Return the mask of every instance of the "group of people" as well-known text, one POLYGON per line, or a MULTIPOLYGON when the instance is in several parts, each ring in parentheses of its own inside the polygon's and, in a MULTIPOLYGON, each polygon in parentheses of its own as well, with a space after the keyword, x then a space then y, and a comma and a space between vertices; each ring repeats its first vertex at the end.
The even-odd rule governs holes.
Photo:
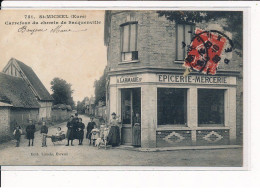
MULTIPOLYGON (((70 146, 68 145, 74 146, 73 144, 73 140, 78 139, 79 141, 79 145, 83 145, 84 133, 85 125, 82 121, 82 120, 83 119, 78 117, 78 113, 75 113, 75 117, 74 115, 72 115, 67 123, 67 135, 66 133, 67 142, 66 146, 70 146)), ((107 136, 107 143, 113 146, 117 146, 120 145, 120 126, 117 117, 115 113, 112 113, 112 117, 109 124, 108 123, 109 131, 109 132, 107 136)), ((58 138, 62 135, 64 135, 65 139, 65 135, 59 126, 57 129, 57 131, 55 135, 49 136, 48 133, 48 127, 47 127, 45 122, 43 122, 41 127, 40 130, 42 142, 42 147, 47 147, 46 140, 48 137, 51 138, 58 138)), ((28 140, 28 146, 34 146, 34 140, 36 129, 35 125, 33 124, 32 120, 29 120, 29 124, 26 128, 26 137, 28 140)), ((97 126, 95 122, 93 117, 91 117, 90 121, 87 126, 86 137, 89 141, 91 144, 91 140, 92 130, 97 128, 97 126)), ((14 131, 13 134, 16 141, 16 147, 20 147, 20 141, 22 133, 21 127, 17 126, 14 131)))
POLYGON ((73 140, 76 139, 80 140, 79 141, 79 145, 83 145, 84 134, 85 124, 82 122, 82 118, 79 118, 77 113, 75 113, 75 116, 72 115, 67 123, 67 129, 68 127, 66 138, 67 136, 67 142, 66 146, 69 146, 70 141, 71 142, 71 146, 75 146, 73 144, 73 140))
MULTIPOLYGON (((82 123, 82 118, 78 118, 78 114, 76 112, 75 116, 72 115, 67 123, 67 129, 68 127, 67 134, 67 142, 66 146, 70 146, 69 145, 73 146, 73 140, 75 139, 79 139, 79 145, 82 145, 84 137, 84 133, 85 125, 86 124, 82 123)), ((115 113, 112 113, 112 118, 109 124, 109 128, 110 128, 107 138, 108 144, 113 145, 111 146, 116 146, 120 145, 120 130, 119 123, 118 121, 115 113)), ((89 141, 89 144, 91 144, 91 138, 93 135, 93 133, 97 127, 93 117, 91 117, 89 122, 86 128, 87 129, 86 134, 86 139, 90 140, 89 141)))
MULTIPOLYGON (((62 130, 61 132, 61 127, 57 127, 57 131, 55 135, 50 136, 46 135, 48 134, 48 128, 46 124, 47 123, 43 121, 41 126, 40 131, 42 142, 42 147, 47 147, 46 139, 49 137, 50 138, 52 138, 60 136, 63 132, 62 130)), ((26 137, 28 140, 28 146, 34 146, 34 140, 36 129, 35 125, 33 124, 32 120, 29 120, 29 124, 26 128, 25 133, 26 131, 26 137)), ((19 147, 20 145, 21 136, 23 133, 21 127, 18 125, 17 125, 14 130, 13 134, 16 141, 16 147, 19 147)))

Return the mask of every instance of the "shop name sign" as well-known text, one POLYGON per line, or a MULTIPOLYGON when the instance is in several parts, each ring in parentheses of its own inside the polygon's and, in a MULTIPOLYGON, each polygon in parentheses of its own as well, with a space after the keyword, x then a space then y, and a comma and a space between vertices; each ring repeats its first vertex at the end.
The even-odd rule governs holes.
POLYGON ((158 81, 164 83, 193 83, 210 84, 228 84, 228 78, 223 76, 192 76, 194 75, 185 76, 185 77, 181 75, 163 74, 159 74, 158 77, 158 81))
POLYGON ((117 77, 117 82, 118 84, 127 83, 137 83, 142 82, 142 77, 137 75, 128 75, 130 76, 125 76, 117 77))

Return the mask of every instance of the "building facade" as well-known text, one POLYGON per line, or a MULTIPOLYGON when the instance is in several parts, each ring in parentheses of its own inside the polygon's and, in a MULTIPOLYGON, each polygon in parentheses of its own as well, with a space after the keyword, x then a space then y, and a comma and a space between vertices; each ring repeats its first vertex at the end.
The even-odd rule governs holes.
POLYGON ((35 122, 37 122, 39 118, 40 105, 35 97, 33 93, 27 85, 22 78, 9 75, 0 72, 0 130, 0 142, 8 140, 14 136, 12 134, 15 126, 20 125, 23 129, 28 124, 28 120, 31 119, 35 122))
POLYGON ((3 73, 16 77, 22 78, 27 84, 35 96, 37 100, 40 105, 39 114, 39 119, 42 120, 50 119, 51 117, 51 113, 53 101, 52 97, 47 90, 38 77, 32 69, 32 68, 26 65, 22 62, 16 59, 12 58, 13 59, 10 59, 8 63, 3 70, 3 73))
POLYGON ((107 47, 108 80, 107 99, 108 111, 110 115, 115 112, 122 124, 121 135, 122 144, 132 145, 133 137, 133 118, 136 113, 141 114, 141 147, 162 147, 236 144, 240 142, 243 126, 243 71, 242 58, 234 53, 225 54, 229 61, 228 65, 221 61, 216 75, 207 75, 197 72, 192 72, 187 76, 183 76, 185 69, 183 65, 187 53, 183 43, 188 46, 192 39, 192 32, 196 27, 206 30, 214 29, 222 31, 221 22, 209 23, 202 22, 197 24, 181 23, 168 20, 164 17, 159 17, 157 11, 106 11, 105 20, 105 43, 107 47))

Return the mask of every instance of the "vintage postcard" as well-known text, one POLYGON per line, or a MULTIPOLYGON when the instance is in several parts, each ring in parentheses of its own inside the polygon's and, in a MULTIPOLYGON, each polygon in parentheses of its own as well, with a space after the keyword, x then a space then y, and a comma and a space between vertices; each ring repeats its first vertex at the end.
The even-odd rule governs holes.
POLYGON ((116 10, 0 10, 0 165, 11 165, 20 166, 24 165, 87 166, 142 166, 175 167, 243 167, 244 127, 243 69, 244 65, 244 22, 245 13, 242 9, 164 10, 116 10))

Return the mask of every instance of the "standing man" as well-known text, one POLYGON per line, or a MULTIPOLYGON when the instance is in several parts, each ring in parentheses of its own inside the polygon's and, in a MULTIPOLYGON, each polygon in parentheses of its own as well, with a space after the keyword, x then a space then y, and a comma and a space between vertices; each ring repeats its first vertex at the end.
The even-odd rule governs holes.
POLYGON ((68 140, 68 144, 67 142, 66 146, 69 146, 69 142, 71 139, 71 146, 73 146, 73 141, 74 137, 73 130, 73 125, 74 127, 73 122, 74 116, 72 115, 67 123, 67 129, 68 127, 67 131, 67 135, 66 135, 68 140))
POLYGON ((41 131, 40 132, 42 136, 42 147, 47 147, 46 143, 46 139, 48 131, 48 126, 47 128, 46 123, 44 120, 41 127, 41 131))
POLYGON ((35 126, 30 118, 29 123, 29 124, 26 128, 27 138, 29 141, 28 146, 32 145, 33 147, 34 139, 34 134, 36 130, 35 126), (30 145, 30 143, 32 139, 32 143, 30 145))
POLYGON ((75 113, 75 115, 72 121, 73 123, 73 137, 74 139, 78 139, 78 124, 79 122, 78 113, 75 113))
POLYGON ((96 126, 96 123, 92 120, 94 119, 92 115, 90 118, 90 121, 87 126, 87 131, 86 138, 89 139, 90 144, 89 142, 90 145, 91 143, 91 134, 92 128, 93 130, 96 126))

